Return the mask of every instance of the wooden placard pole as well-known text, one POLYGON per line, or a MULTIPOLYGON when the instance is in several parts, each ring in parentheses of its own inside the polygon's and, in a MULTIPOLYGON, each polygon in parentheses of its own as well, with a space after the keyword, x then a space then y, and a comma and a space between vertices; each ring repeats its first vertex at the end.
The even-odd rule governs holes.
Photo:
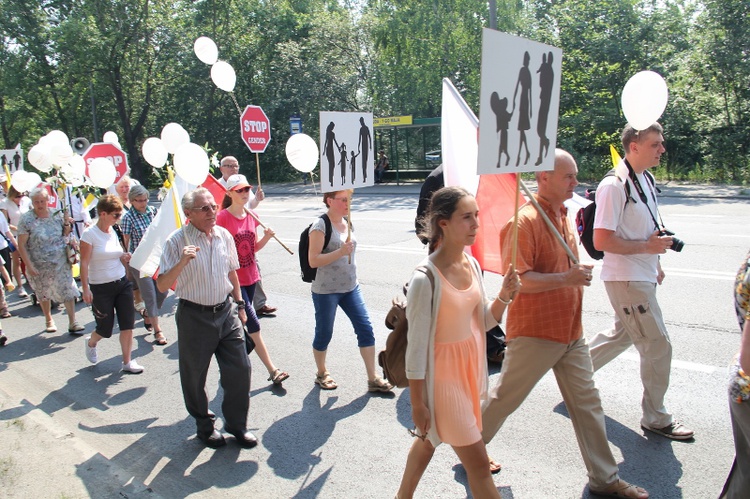
POLYGON ((258 189, 261 189, 261 180, 259 162, 259 153, 255 152, 256 164, 256 171, 257 177, 258 189))
MULTIPOLYGON (((346 242, 351 242, 351 205, 353 190, 347 190, 348 195, 347 198, 347 237, 346 242)), ((352 262, 352 257, 351 252, 348 256, 348 263, 351 264, 352 262)))
MULTIPOLYGON (((259 225, 265 229, 266 229, 266 227, 258 217, 250 210, 246 208, 245 209, 246 213, 252 217, 259 225)), ((292 250, 288 247, 280 240, 275 235, 271 237, 273 237, 290 255, 294 254, 292 250)))
POLYGON ((517 252, 518 242, 517 244, 518 222, 518 206, 520 194, 520 184, 521 178, 520 173, 516 173, 516 184, 515 195, 514 214, 514 218, 512 232, 513 236, 512 237, 513 244, 512 249, 511 265, 514 269, 516 268, 517 252))

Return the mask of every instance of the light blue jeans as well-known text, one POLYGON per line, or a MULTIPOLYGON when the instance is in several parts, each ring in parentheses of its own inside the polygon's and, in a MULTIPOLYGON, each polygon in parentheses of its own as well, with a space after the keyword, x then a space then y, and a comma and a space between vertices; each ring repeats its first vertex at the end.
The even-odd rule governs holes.
POLYGON ((359 348, 374 346, 375 342, 373 330, 362 296, 359 286, 358 284, 352 291, 345 293, 319 294, 312 291, 312 297, 315 310, 316 325, 315 330, 315 337, 313 343, 313 348, 318 351, 326 351, 332 337, 335 317, 339 305, 351 321, 358 339, 359 348))

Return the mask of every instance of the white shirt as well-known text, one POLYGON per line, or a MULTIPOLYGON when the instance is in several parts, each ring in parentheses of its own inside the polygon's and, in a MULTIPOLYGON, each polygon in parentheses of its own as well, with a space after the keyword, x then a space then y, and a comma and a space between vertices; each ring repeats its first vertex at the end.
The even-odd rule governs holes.
POLYGON ((81 241, 87 243, 92 246, 91 258, 89 264, 89 284, 102 284, 116 281, 125 276, 125 268, 121 262, 120 259, 124 252, 114 229, 110 229, 109 233, 104 233, 96 224, 84 230, 81 241))
MULTIPOLYGON (((25 195, 21 200, 20 205, 17 205, 14 201, 9 198, 7 198, 0 203, 0 209, 3 209, 7 211, 10 225, 17 227, 22 214, 28 212, 31 207, 31 200, 25 195)), ((13 231, 13 235, 17 237, 17 231, 13 231)))
MULTIPOLYGON (((616 236, 628 241, 646 241, 656 229, 649 208, 654 217, 658 217, 654 191, 649 181, 641 174, 635 175, 646 195, 648 206, 642 202, 632 181, 628 176, 628 170, 623 160, 616 169, 616 176, 605 177, 598 186, 595 199, 597 204, 593 229, 605 229, 614 231, 616 236), (629 182, 631 199, 626 203, 626 194, 624 182, 629 182)), ((645 254, 623 255, 605 251, 600 279, 604 281, 643 281, 656 283, 658 260, 658 254, 645 254)))

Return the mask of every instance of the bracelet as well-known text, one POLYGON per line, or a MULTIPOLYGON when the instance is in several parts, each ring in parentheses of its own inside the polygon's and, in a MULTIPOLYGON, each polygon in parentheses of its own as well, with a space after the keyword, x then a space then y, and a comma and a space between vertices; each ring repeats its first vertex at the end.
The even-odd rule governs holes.
POLYGON ((511 304, 509 303, 512 303, 513 299, 511 298, 507 300, 507 301, 501 298, 500 293, 498 293, 497 297, 496 295, 496 300, 500 301, 502 303, 507 306, 511 304))

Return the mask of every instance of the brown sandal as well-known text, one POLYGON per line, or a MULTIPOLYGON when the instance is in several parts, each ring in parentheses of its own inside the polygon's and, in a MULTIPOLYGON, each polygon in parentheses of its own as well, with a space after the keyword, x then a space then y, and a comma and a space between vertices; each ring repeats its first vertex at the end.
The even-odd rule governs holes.
POLYGON ((273 373, 269 376, 268 381, 272 381, 274 385, 279 385, 285 380, 289 378, 289 374, 277 368, 273 373))
POLYGON ((164 336, 162 332, 163 331, 158 331, 154 333, 154 344, 162 346, 167 345, 168 341, 167 340, 164 336))
POLYGON ((315 383, 320 386, 321 389, 326 390, 333 390, 337 388, 337 384, 336 383, 327 371, 322 374, 317 374, 316 376, 315 383))

